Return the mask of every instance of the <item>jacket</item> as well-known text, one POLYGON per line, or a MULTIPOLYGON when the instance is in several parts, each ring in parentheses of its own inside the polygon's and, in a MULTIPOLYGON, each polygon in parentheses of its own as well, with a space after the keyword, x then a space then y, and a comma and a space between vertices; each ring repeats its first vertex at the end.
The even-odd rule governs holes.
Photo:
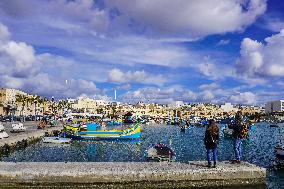
POLYGON ((213 125, 208 125, 208 127, 206 129, 204 139, 204 143, 206 148, 213 149, 217 144, 219 140, 219 129, 216 124, 211 124, 213 125))

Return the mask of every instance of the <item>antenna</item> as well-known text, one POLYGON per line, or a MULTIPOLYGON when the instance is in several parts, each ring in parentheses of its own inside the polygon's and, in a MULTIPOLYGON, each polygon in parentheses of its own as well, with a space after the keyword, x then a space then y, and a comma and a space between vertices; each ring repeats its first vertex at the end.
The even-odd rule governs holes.
POLYGON ((114 93, 114 98, 116 102, 117 96, 117 92, 115 88, 114 93))

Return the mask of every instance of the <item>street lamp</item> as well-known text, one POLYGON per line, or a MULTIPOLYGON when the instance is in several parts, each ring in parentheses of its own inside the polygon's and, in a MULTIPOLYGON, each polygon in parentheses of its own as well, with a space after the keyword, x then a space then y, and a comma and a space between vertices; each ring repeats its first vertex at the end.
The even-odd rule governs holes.
POLYGON ((37 100, 35 98, 34 102, 35 116, 35 121, 37 121, 37 115, 36 110, 37 104, 37 100))
POLYGON ((12 113, 11 111, 12 115, 12 122, 14 122, 15 106, 15 101, 13 100, 11 105, 11 109, 12 113))
POLYGON ((54 107, 54 96, 52 96, 51 99, 52 103, 52 107, 51 105, 52 109, 53 119, 55 120, 54 107))

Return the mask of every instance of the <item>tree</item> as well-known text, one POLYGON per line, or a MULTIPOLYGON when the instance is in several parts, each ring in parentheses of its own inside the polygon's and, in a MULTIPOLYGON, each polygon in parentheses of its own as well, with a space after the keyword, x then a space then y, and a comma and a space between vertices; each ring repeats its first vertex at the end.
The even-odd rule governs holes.
POLYGON ((0 107, 2 107, 3 109, 4 105, 4 101, 2 101, 2 97, 6 96, 5 95, 5 94, 1 89, 0 94, 0 107))
MULTIPOLYGON (((25 105, 27 101, 27 97, 25 95, 17 94, 16 94, 15 98, 16 96, 16 102, 17 104, 21 104, 21 108, 20 115, 23 116, 23 112, 25 107, 25 105)), ((24 120, 22 121, 25 121, 25 117, 24 120)))

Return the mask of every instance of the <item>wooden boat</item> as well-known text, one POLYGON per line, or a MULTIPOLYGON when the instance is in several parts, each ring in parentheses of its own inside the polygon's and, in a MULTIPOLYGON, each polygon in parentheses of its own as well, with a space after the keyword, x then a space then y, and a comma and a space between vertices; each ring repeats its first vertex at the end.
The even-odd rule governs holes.
POLYGON ((63 144, 67 144, 71 143, 71 139, 70 138, 54 137, 45 137, 42 139, 43 143, 50 143, 63 144))
POLYGON ((69 137, 76 140, 86 139, 101 140, 112 140, 116 139, 135 140, 140 139, 140 125, 141 124, 137 123, 132 128, 124 130, 119 130, 115 129, 109 130, 79 130, 69 137))
POLYGON ((173 150, 171 148, 164 144, 159 143, 152 146, 146 150, 146 157, 148 161, 174 161, 175 159, 175 154, 173 150))

